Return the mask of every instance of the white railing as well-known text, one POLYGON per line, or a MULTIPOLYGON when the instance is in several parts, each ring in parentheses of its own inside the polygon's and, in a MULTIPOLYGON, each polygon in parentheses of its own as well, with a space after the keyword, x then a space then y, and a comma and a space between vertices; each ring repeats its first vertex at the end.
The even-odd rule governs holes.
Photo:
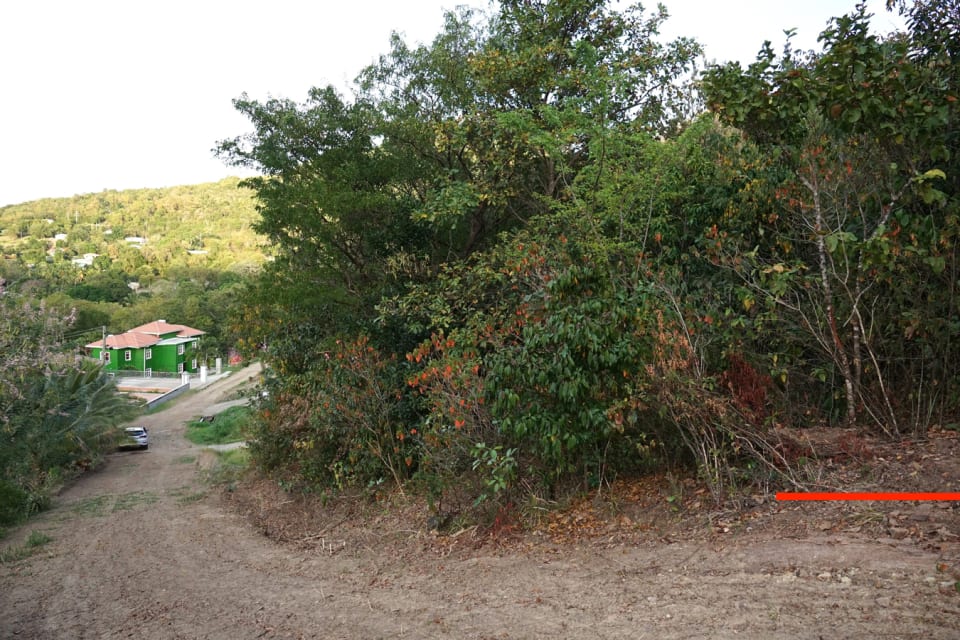
MULTIPOLYGON (((139 370, 121 370, 108 372, 108 375, 119 378, 136 378, 140 379, 147 378, 162 378, 177 379, 182 377, 184 373, 170 372, 162 372, 147 369, 147 371, 139 370)), ((198 377, 200 372, 188 373, 192 377, 198 377)))

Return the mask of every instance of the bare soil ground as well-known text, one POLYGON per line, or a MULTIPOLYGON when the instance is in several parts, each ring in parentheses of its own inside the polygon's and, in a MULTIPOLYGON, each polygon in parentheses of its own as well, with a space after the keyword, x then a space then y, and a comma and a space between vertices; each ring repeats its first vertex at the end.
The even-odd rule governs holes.
MULTIPOLYGON (((181 398, 164 410, 144 418, 153 438, 149 452, 117 452, 104 467, 63 492, 54 508, 2 540, 2 547, 21 546, 33 530, 53 538, 32 557, 0 565, 0 638, 230 638, 772 638, 960 638, 960 595, 955 588, 960 566, 960 506, 956 503, 779 503, 757 495, 754 506, 740 511, 717 511, 697 483, 664 477, 622 485, 544 512, 537 525, 521 531, 509 516, 484 529, 453 526, 442 534, 428 531, 426 507, 397 495, 378 501, 355 499, 324 505, 318 500, 291 496, 264 482, 249 483, 230 493, 209 487, 199 473, 213 455, 182 438, 185 421, 206 413, 215 403, 229 400, 254 372, 242 372, 181 398)), ((848 490, 915 490, 960 491, 960 441, 953 432, 934 432, 928 441, 893 445, 862 443, 851 455, 824 466, 825 480, 848 490)))

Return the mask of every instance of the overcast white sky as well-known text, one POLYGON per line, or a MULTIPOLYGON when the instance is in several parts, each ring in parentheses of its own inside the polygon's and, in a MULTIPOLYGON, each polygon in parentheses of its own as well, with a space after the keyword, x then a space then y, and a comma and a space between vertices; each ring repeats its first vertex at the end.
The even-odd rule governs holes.
MULTIPOLYGON (((0 4, 0 206, 46 197, 59 197, 111 189, 159 187, 215 181, 238 172, 211 156, 216 141, 248 132, 248 122, 233 109, 231 100, 245 91, 256 99, 277 96, 303 100, 309 87, 331 83, 346 89, 359 70, 387 50, 390 31, 404 32, 409 42, 427 42, 440 30, 443 9, 464 3, 488 10, 488 0, 163 0, 9 0, 0 4)), ((694 36, 706 46, 708 60, 752 62, 764 39, 772 40, 777 51, 783 44, 783 29, 797 27, 796 46, 816 49, 816 38, 830 17, 852 10, 855 0, 663 0, 672 15, 665 34, 694 36)), ((883 12, 883 0, 870 0, 876 31, 887 32, 901 24, 897 16, 883 12)))

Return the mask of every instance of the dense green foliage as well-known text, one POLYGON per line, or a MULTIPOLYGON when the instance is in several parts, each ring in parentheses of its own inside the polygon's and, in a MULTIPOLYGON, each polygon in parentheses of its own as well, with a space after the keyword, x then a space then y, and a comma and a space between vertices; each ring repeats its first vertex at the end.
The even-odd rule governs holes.
MULTIPOLYGON (((203 329, 205 356, 225 355, 230 348, 268 356, 268 395, 260 398, 250 450, 256 464, 292 487, 318 491, 389 484, 422 490, 439 510, 444 500, 504 502, 603 484, 665 464, 694 464, 719 501, 734 483, 758 478, 757 468, 795 486, 804 482, 788 429, 815 424, 847 424, 894 438, 922 434, 931 424, 957 422, 960 397, 958 280, 960 231, 959 2, 890 1, 907 19, 907 32, 877 36, 862 5, 833 20, 821 36, 820 54, 762 47, 753 65, 718 65, 695 75, 696 42, 658 38, 666 10, 612 9, 604 0, 502 0, 490 16, 464 8, 447 14, 442 31, 429 44, 412 46, 395 35, 386 54, 359 75, 352 97, 329 87, 312 89, 306 101, 237 99, 254 132, 219 144, 222 159, 260 173, 260 178, 170 189, 109 192, 0 208, 0 287, 4 313, 0 326, 0 523, 38 508, 63 476, 92 463, 110 443, 109 427, 130 413, 98 371, 67 356, 70 347, 159 318, 203 329), (276 259, 264 261, 262 237, 276 259)), ((223 415, 203 429, 217 431, 243 423, 223 415)))
POLYGON ((718 240, 710 251, 717 262, 732 267, 749 289, 743 301, 757 299, 768 312, 766 322, 781 328, 784 367, 812 357, 818 364, 809 372, 826 382, 849 422, 856 425, 862 414, 890 436, 921 430, 957 403, 957 336, 960 329, 957 301, 960 128, 957 90, 960 78, 955 41, 957 3, 916 3, 910 10, 911 32, 882 40, 868 31, 869 20, 862 6, 835 21, 821 36, 825 53, 809 61, 788 50, 778 60, 767 48, 746 72, 733 65, 712 69, 704 76, 708 105, 739 130, 765 159, 751 167, 751 199, 729 207, 728 216, 754 223, 718 240))
POLYGON ((258 465, 291 485, 311 490, 390 483, 420 487, 437 502, 452 494, 483 501, 593 486, 661 464, 694 462, 718 499, 748 469, 763 468, 799 484, 794 451, 780 442, 785 427, 846 421, 896 437, 957 417, 960 377, 955 356, 960 317, 957 307, 958 180, 956 2, 902 4, 910 31, 881 38, 872 34, 862 6, 830 23, 816 56, 762 48, 755 64, 712 67, 699 77, 702 97, 688 83, 699 48, 687 39, 664 44, 656 35, 666 13, 611 9, 601 0, 503 1, 491 17, 464 10, 448 13, 443 30, 429 45, 411 47, 395 36, 389 53, 361 73, 352 99, 329 88, 312 90, 306 102, 236 100, 255 132, 220 144, 222 158, 264 174, 245 183, 257 193, 261 217, 255 227, 272 241, 278 259, 266 268, 238 321, 249 348, 266 344, 272 372, 251 451, 258 465), (701 99, 713 113, 695 114, 701 99))
POLYGON ((78 358, 62 349, 63 333, 72 319, 59 316, 42 307, 36 308, 12 295, 0 296, 0 474, 0 525, 8 525, 44 507, 63 481, 91 466, 116 445, 118 435, 115 427, 138 414, 141 406, 116 391, 114 384, 95 363, 78 358))
POLYGON ((262 239, 250 230, 257 214, 251 192, 238 187, 238 178, 230 178, 217 183, 156 189, 111 190, 68 198, 43 199, 0 208, 0 251, 6 259, 17 258, 25 266, 32 264, 41 269, 44 263, 57 264, 91 253, 99 255, 103 269, 111 268, 148 287, 153 278, 165 278, 189 268, 200 267, 213 271, 250 271, 263 262, 262 239))

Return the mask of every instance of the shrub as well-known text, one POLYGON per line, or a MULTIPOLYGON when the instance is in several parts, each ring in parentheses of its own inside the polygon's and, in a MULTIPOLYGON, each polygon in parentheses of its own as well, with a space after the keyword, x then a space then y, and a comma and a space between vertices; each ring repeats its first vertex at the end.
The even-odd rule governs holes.
POLYGON ((0 526, 10 526, 16 524, 29 514, 29 496, 24 490, 12 483, 6 480, 0 479, 0 526))
POLYGON ((282 385, 275 383, 268 398, 262 402, 250 445, 252 455, 260 467, 286 481, 307 489, 342 488, 348 486, 376 485, 388 479, 400 487, 409 476, 417 453, 407 428, 400 426, 397 417, 403 407, 402 382, 395 358, 382 356, 364 336, 352 342, 337 342, 335 350, 327 354, 310 372, 285 379, 282 385))

